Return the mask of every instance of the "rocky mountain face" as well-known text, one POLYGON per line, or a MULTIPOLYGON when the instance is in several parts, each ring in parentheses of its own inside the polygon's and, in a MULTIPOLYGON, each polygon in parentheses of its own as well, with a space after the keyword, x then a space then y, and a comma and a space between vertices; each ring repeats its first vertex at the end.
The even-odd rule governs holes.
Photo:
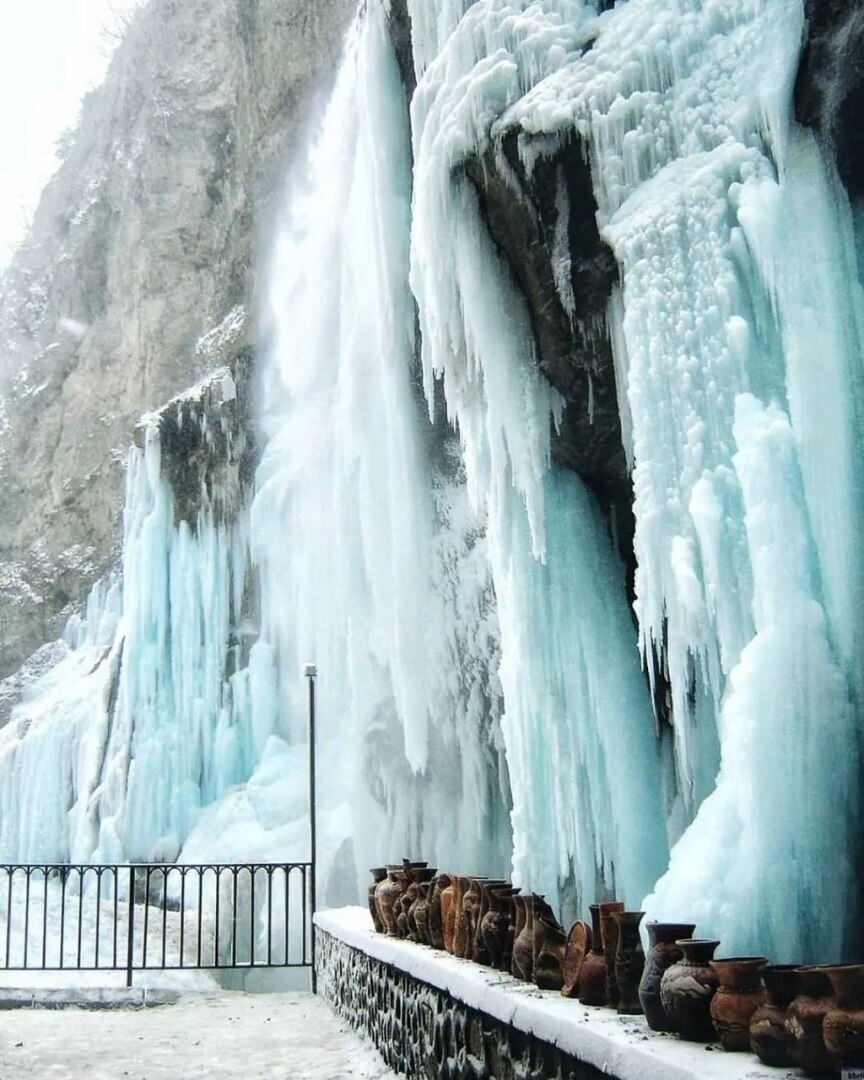
POLYGON ((101 87, 83 102, 79 127, 62 140, 65 160, 43 195, 31 231, 0 283, 0 678, 15 670, 40 644, 56 636, 63 620, 116 558, 122 505, 123 461, 138 419, 219 365, 244 368, 249 364, 260 252, 266 250, 268 229, 283 191, 286 162, 297 157, 320 116, 356 0, 150 0, 132 22, 101 87))
MULTIPOLYGON (((128 31, 102 88, 85 101, 78 130, 65 141, 66 160, 43 196, 30 236, 3 279, 0 302, 0 679, 58 631, 61 621, 116 559, 124 456, 138 418, 221 364, 248 374, 255 331, 256 267, 281 190, 286 161, 297 154, 319 115, 356 0, 150 0, 128 31)), ((564 144, 529 177, 521 173, 504 131, 499 146, 469 166, 493 235, 530 304, 543 369, 567 405, 555 444, 555 457, 581 474, 607 511, 627 561, 632 522, 629 479, 613 359, 603 316, 617 283, 616 263, 597 231, 587 158, 576 141, 564 144), (562 306, 560 239, 555 232, 557 199, 563 189, 570 205, 568 274, 573 310, 562 306)), ((855 0, 807 0, 809 28, 796 90, 797 115, 830 148, 854 205, 864 194, 864 14, 855 0)), ((404 0, 392 0, 391 30, 408 94, 414 86, 410 24, 404 0)))

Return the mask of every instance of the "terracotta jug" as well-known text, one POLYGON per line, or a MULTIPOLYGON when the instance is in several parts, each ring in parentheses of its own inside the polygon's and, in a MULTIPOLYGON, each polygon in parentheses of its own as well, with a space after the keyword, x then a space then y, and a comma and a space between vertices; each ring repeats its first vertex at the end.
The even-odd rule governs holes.
POLYGON ((409 923, 409 914, 414 904, 419 898, 419 886, 409 870, 406 874, 406 885, 398 902, 397 919, 397 936, 404 940, 416 940, 413 929, 409 923))
POLYGON ((645 965, 645 958, 640 936, 639 927, 645 912, 632 912, 624 911, 612 913, 617 931, 617 946, 615 958, 616 981, 619 994, 617 1009, 618 1013, 624 1015, 641 1015, 642 1009, 638 992, 645 965))
POLYGON ((482 928, 483 920, 490 907, 491 900, 489 890, 495 887, 505 885, 505 881, 498 879, 477 879, 477 885, 479 892, 479 902, 474 913, 474 922, 471 952, 471 960, 483 966, 490 966, 491 960, 482 928))
POLYGON ((424 881, 419 884, 419 897, 409 915, 409 922, 413 922, 418 943, 426 945, 430 945, 428 925, 430 906, 429 894, 432 882, 424 881))
MULTIPOLYGON (((450 876, 446 874, 438 874, 434 880, 431 888, 428 924, 428 932, 429 942, 432 947, 439 949, 445 949, 444 928, 444 902, 443 897, 444 891, 450 887, 450 876)), ((452 889, 447 900, 452 900, 452 889)))
POLYGON ((800 990, 800 977, 797 965, 768 965, 761 969, 760 974, 767 993, 767 1001, 754 1011, 749 1028, 751 1049, 766 1065, 786 1067, 793 1065, 794 1039, 786 1024, 788 1006, 800 990))
POLYGON ((604 954, 599 904, 592 904, 590 908, 592 922, 591 949, 583 961, 580 977, 579 992, 579 1000, 582 1005, 602 1006, 607 1004, 606 991, 606 963, 604 954))
POLYGON ((489 906, 481 922, 481 929, 490 966, 499 970, 510 971, 510 952, 512 936, 512 925, 514 913, 513 898, 516 891, 510 884, 489 889, 489 906))
POLYGON ((379 867, 370 869, 373 879, 373 883, 369 886, 367 894, 367 902, 370 913, 372 917, 374 927, 376 932, 381 933, 385 933, 385 928, 378 910, 376 896, 378 885, 384 881, 387 875, 387 871, 386 867, 379 867))
POLYGON ((458 957, 465 958, 468 945, 468 916, 465 909, 464 898, 470 887, 470 879, 461 875, 457 875, 453 903, 455 910, 455 918, 453 938, 453 954, 458 957))
POLYGON ((833 1063, 837 1068, 864 1068, 864 964, 847 964, 825 969, 833 989, 837 1005, 827 1013, 823 1022, 823 1036, 826 1048, 833 1063))
POLYGON ((697 939, 680 939, 676 942, 684 954, 682 960, 670 966, 662 977, 660 990, 663 1007, 675 1031, 685 1040, 708 1043, 714 1041, 716 1037, 710 1013, 710 1004, 719 983, 717 975, 710 966, 710 961, 720 941, 697 939))
POLYGON ((442 934, 445 950, 449 953, 453 953, 453 942, 455 930, 455 916, 456 910, 455 905, 457 893, 457 879, 455 875, 448 875, 449 879, 448 883, 442 888, 440 900, 441 906, 442 934))
POLYGON ((545 913, 540 914, 535 911, 534 922, 534 935, 535 941, 533 975, 533 980, 538 989, 560 991, 564 984, 563 970, 567 936, 557 919, 549 921, 545 913))
POLYGON ((380 917, 388 936, 397 936, 397 922, 398 912, 396 908, 403 891, 404 878, 401 866, 389 865, 387 869, 387 876, 376 889, 376 901, 380 917))
POLYGON ((512 953, 512 974, 517 978, 527 982, 533 982, 534 931, 533 920, 533 909, 530 896, 513 897, 520 913, 517 925, 518 929, 514 942, 512 953))
POLYGON ((614 918, 615 913, 624 912, 624 903, 617 901, 600 902, 601 931, 603 942, 604 957, 606 964, 606 1004, 611 1007, 617 1008, 619 1001, 619 994, 615 969, 615 959, 618 941, 618 928, 614 918))
POLYGON ((683 957, 683 953, 676 943, 677 939, 691 939, 695 928, 695 924, 682 924, 650 922, 646 924, 649 948, 642 977, 639 986, 639 998, 648 1025, 653 1031, 672 1031, 671 1023, 663 1007, 660 997, 660 982, 665 971, 683 957))
POLYGON ((767 996, 760 978, 760 971, 767 963, 767 957, 734 957, 711 961, 711 966, 718 976, 719 986, 710 1003, 711 1019, 725 1051, 750 1051, 750 1022, 757 1009, 766 1002, 767 996))

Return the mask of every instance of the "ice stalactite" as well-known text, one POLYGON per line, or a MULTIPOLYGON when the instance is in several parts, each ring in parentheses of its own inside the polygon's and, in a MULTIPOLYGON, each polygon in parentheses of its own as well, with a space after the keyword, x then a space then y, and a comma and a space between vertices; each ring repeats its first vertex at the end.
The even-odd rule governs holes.
POLYGON ((471 503, 486 525, 501 636, 502 726, 513 793, 514 879, 571 908, 602 889, 619 890, 634 904, 664 865, 668 851, 653 723, 634 645, 622 574, 596 507, 578 479, 550 470, 551 430, 562 408, 558 396, 540 373, 534 331, 524 298, 488 232, 477 191, 465 173, 466 162, 492 145, 494 124, 534 85, 551 74, 587 44, 595 23, 593 8, 582 4, 474 4, 457 24, 445 14, 432 26, 421 3, 414 3, 415 55, 423 69, 411 107, 415 168, 410 281, 419 307, 426 394, 432 408, 436 379, 442 382, 448 417, 459 434, 471 503), (607 661, 597 670, 599 644, 607 661))

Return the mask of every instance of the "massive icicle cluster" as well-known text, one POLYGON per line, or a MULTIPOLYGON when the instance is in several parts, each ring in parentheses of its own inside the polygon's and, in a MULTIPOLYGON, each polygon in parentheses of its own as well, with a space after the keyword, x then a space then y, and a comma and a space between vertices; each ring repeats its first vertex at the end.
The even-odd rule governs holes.
MULTIPOLYGON (((76 647, 16 711, 0 738, 0 848, 20 858, 168 853, 304 855, 302 663, 319 664, 324 760, 322 802, 329 897, 341 898, 366 864, 409 850, 447 864, 504 872, 571 909, 611 890, 656 916, 692 920, 731 951, 767 951, 777 960, 839 957, 848 948, 859 823, 861 659, 861 369, 864 317, 849 203, 819 145, 791 117, 791 96, 803 29, 801 0, 631 0, 601 14, 589 0, 408 0, 417 86, 409 107, 388 30, 389 4, 363 3, 308 175, 297 185, 270 267, 262 425, 264 446, 251 513, 176 524, 156 434, 130 464, 123 585, 97 593, 76 647), (494 165, 517 200, 540 165, 577 139, 590 160, 600 233, 620 268, 607 313, 635 500, 635 623, 609 523, 581 479, 551 462, 552 433, 563 403, 543 377, 529 304, 491 234, 471 168, 494 165), (254 563, 261 597, 261 634, 243 645, 237 637, 254 563), (62 804, 23 797, 48 785, 64 793, 62 804), (669 688, 669 716, 655 714, 657 679, 669 688)), ((559 182, 551 272, 564 311, 575 319, 567 186, 559 182)))

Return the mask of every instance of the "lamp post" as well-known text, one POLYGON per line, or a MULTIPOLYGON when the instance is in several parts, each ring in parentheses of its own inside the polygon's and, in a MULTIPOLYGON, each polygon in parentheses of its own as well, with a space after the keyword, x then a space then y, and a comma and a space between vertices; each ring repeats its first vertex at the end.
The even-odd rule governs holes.
POLYGON ((311 958, 311 988, 313 994, 317 994, 317 975, 315 963, 315 936, 314 917, 316 909, 316 873, 317 851, 316 816, 316 779, 315 728, 316 686, 317 668, 315 664, 306 664, 304 670, 308 685, 308 742, 309 764, 309 805, 310 827, 310 910, 311 958))

